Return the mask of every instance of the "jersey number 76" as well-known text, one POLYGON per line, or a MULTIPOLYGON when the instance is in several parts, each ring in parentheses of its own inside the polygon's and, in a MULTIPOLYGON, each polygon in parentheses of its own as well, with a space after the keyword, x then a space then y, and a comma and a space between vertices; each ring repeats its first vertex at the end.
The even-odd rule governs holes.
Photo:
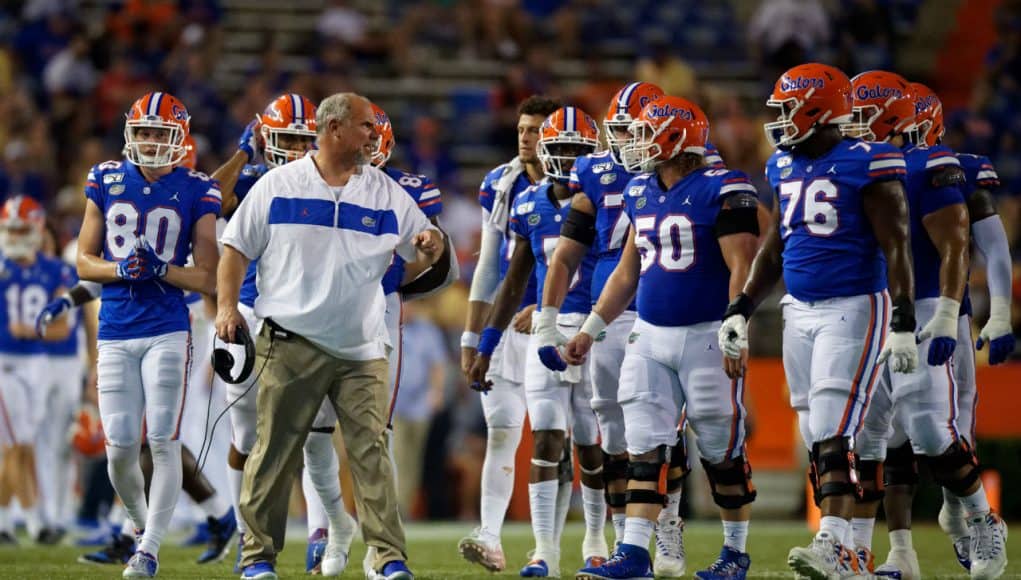
POLYGON ((809 181, 800 180, 781 182, 779 189, 781 204, 785 199, 787 204, 783 214, 781 236, 785 240, 799 224, 804 223, 809 235, 825 237, 831 235, 839 228, 839 216, 834 203, 839 195, 837 186, 828 179, 814 179, 809 181), (799 223, 795 215, 801 205, 801 219, 799 223))

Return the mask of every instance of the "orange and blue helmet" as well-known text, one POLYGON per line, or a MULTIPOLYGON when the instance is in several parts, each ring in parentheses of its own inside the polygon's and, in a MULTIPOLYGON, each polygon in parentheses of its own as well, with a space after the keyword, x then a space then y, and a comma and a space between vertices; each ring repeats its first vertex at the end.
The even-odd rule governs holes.
POLYGON ((603 124, 606 131, 606 138, 611 157, 617 164, 622 164, 620 153, 622 148, 630 141, 630 134, 628 129, 632 121, 637 118, 646 105, 663 97, 665 93, 661 88, 654 84, 646 82, 633 82, 626 85, 615 94, 607 111, 603 124))
POLYGON ((536 149, 538 157, 543 166, 546 175, 556 181, 566 183, 570 178, 570 172, 577 157, 594 152, 598 146, 599 132, 595 120, 579 108, 570 106, 560 108, 546 118, 540 129, 540 134, 536 149))
POLYGON ((935 92, 924 84, 914 82, 910 84, 914 92, 915 100, 915 114, 913 126, 908 132, 908 137, 911 142, 919 145, 934 146, 939 143, 943 136, 945 131, 942 102, 935 92))
POLYGON ((41 204, 33 198, 23 195, 17 195, 7 200, 0 209, 0 249, 6 257, 17 259, 25 258, 37 253, 42 246, 45 221, 45 211, 41 204))
POLYGON ((143 167, 157 168, 178 165, 183 161, 187 154, 185 141, 189 134, 190 117, 183 103, 171 94, 157 91, 148 93, 135 101, 127 113, 124 133, 126 158, 134 164, 143 167))
POLYGON ((374 103, 370 103, 373 111, 374 116, 375 130, 377 134, 377 143, 376 148, 372 155, 371 164, 378 168, 384 166, 391 156, 395 143, 395 139, 390 119, 384 110, 374 103))
POLYGON ((267 166, 274 167, 299 159, 314 147, 316 135, 316 106, 309 98, 293 93, 286 93, 276 97, 261 114, 256 115, 259 124, 258 128, 263 144, 263 157, 267 166))
POLYGON ((818 127, 828 125, 841 126, 851 120, 852 110, 851 83, 845 73, 835 67, 818 63, 807 63, 790 68, 778 79, 766 106, 778 109, 777 120, 763 125, 768 139, 775 148, 788 149, 813 135, 818 127))
POLYGON ((887 141, 893 136, 904 133, 913 126, 915 115, 915 98, 908 81, 896 73, 877 70, 860 73, 852 79, 853 104, 851 121, 842 126, 842 131, 847 135, 872 141, 887 141))
POLYGON ((623 166, 630 173, 641 173, 653 171, 660 164, 685 153, 704 156, 708 139, 709 125, 707 116, 695 103, 679 97, 665 96, 660 99, 647 105, 629 127, 632 137, 631 142, 622 149, 623 166))

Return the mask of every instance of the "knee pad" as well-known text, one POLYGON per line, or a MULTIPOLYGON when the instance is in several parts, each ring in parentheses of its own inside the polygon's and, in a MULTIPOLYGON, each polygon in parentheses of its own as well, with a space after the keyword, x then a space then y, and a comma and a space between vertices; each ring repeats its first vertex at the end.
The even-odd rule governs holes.
POLYGON ((937 456, 926 456, 925 460, 935 481, 954 494, 960 496, 964 494, 979 478, 980 470, 977 458, 969 446, 958 439, 945 452, 937 456))
POLYGON ((672 449, 670 458, 669 467, 671 471, 679 468, 681 471, 681 475, 672 478, 668 471, 668 478, 666 482, 666 487, 668 492, 674 492, 681 488, 684 480, 690 472, 690 463, 687 451, 685 434, 683 429, 678 429, 678 441, 672 449))
POLYGON ((104 432, 107 446, 122 448, 126 448, 133 447, 140 444, 141 435, 140 418, 132 416, 126 413, 110 413, 102 418, 104 432))
POLYGON ((554 401, 550 400, 539 400, 529 404, 529 418, 533 431, 542 430, 559 430, 566 431, 567 427, 567 419, 564 410, 561 405, 554 401))
POLYGON ((883 468, 885 487, 896 485, 917 485, 919 480, 918 469, 911 443, 909 441, 897 447, 888 449, 883 468))
POLYGON ((609 490, 610 483, 615 481, 626 480, 628 475, 628 461, 625 459, 616 460, 612 459, 610 455, 604 453, 603 478, 606 502, 611 508, 620 509, 626 506, 626 493, 611 493, 609 490))
POLYGON ((816 502, 820 502, 827 497, 852 494, 856 496, 860 494, 855 467, 854 455, 850 445, 850 439, 845 437, 835 437, 812 444, 811 458, 816 477, 816 502), (825 476, 830 473, 844 474, 846 481, 836 481, 824 482, 825 476))
MULTIPOLYGON (((632 461, 628 464, 627 473, 628 480, 658 484, 659 479, 662 468, 667 462, 668 447, 661 446, 656 449, 656 459, 649 461, 632 461)), ((665 505, 665 496, 656 490, 636 489, 628 489, 626 493, 626 503, 665 505)))
POLYGON ((719 507, 726 509, 737 509, 754 501, 757 494, 751 479, 752 473, 750 465, 742 455, 737 458, 714 465, 705 460, 701 460, 710 484, 714 501, 719 507), (719 486, 741 486, 742 490, 740 494, 723 494, 718 491, 719 486))
POLYGON ((859 459, 857 463, 859 477, 859 481, 861 486, 861 495, 859 499, 863 502, 872 502, 882 500, 885 495, 884 482, 883 463, 875 460, 861 460, 859 459))

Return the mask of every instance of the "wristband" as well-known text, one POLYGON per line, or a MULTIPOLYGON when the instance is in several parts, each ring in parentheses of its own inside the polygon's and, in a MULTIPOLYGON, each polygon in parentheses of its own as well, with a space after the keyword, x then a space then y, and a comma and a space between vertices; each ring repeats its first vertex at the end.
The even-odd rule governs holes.
POLYGON ((479 355, 489 356, 493 353, 496 347, 499 343, 502 337, 503 332, 497 328, 491 327, 487 327, 482 331, 477 350, 479 355))
POLYGON ((470 348, 477 349, 480 340, 480 336, 478 333, 467 331, 462 333, 460 340, 460 346, 463 348, 470 348))
POLYGON ((996 318, 1010 322, 1011 316, 1011 297, 994 296, 990 296, 990 318, 996 318))
POLYGON ((607 324, 601 316, 592 310, 581 327, 579 332, 588 334, 590 336, 594 339, 600 335, 604 331, 607 326, 607 324))
POLYGON ((551 327, 555 328, 557 317, 559 314, 559 309, 552 306, 543 306, 536 315, 536 328, 551 327))
POLYGON ((747 322, 756 308, 752 300, 749 296, 742 292, 728 305, 723 317, 723 321, 735 314, 739 314, 743 316, 747 322))
POLYGON ((910 298, 903 296, 893 299, 893 308, 891 317, 890 330, 893 332, 915 332, 916 328, 916 322, 913 303, 910 298))

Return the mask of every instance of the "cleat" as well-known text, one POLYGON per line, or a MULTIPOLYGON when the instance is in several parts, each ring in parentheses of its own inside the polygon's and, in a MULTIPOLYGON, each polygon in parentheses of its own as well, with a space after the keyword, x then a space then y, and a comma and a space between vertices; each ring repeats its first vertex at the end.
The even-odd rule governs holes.
POLYGON ((330 529, 328 533, 328 541, 321 562, 321 573, 325 576, 339 576, 345 569, 349 559, 350 547, 358 527, 356 521, 345 511, 343 515, 344 523, 341 529, 330 529))
POLYGON ((965 518, 952 516, 947 508, 947 503, 945 499, 938 516, 938 522, 941 529, 949 536, 952 541, 956 557, 960 565, 966 570, 970 570, 971 562, 970 552, 971 546, 971 538, 965 518))
POLYGON ((641 580, 654 578, 649 552, 645 549, 638 546, 627 544, 621 544, 620 548, 613 555, 610 559, 600 566, 582 568, 575 576, 576 580, 641 580))
POLYGON ((585 568, 597 568, 605 564, 608 560, 608 558, 597 556, 593 556, 585 559, 585 568))
POLYGON ((237 545, 236 556, 232 572, 235 574, 240 574, 244 571, 241 566, 242 554, 244 542, 244 535, 239 533, 239 537, 237 545))
POLYGON ((308 544, 306 552, 306 572, 312 574, 317 574, 321 573, 321 564, 328 542, 328 530, 318 527, 308 539, 308 544))
POLYGON ((151 578, 156 576, 159 566, 156 557, 146 552, 137 551, 129 560, 122 574, 122 578, 151 578))
POLYGON ((744 580, 747 576, 751 561, 750 556, 746 553, 740 552, 724 545, 717 560, 706 569, 695 573, 694 577, 703 580, 712 580, 731 579, 744 580))
POLYGON ((861 574, 865 574, 866 573, 871 574, 875 571, 874 556, 870 548, 860 547, 856 549, 857 563, 858 569, 861 574))
POLYGON ((195 532, 180 544, 180 547, 190 547, 208 544, 210 537, 209 530, 207 522, 203 522, 196 525, 195 532))
POLYGON ((386 563, 381 570, 382 579, 389 580, 414 580, 414 577, 404 561, 397 560, 386 563))
POLYGON ((98 551, 80 556, 77 561, 81 563, 92 564, 111 564, 122 565, 127 564, 136 551, 136 544, 135 539, 131 536, 117 533, 112 535, 111 541, 102 549, 98 551))
POLYGON ((586 533, 582 546, 583 558, 586 563, 584 567, 597 567, 607 561, 609 556, 609 549, 605 537, 601 534, 592 534, 586 533), (594 566, 589 563, 592 561, 599 561, 594 566))
POLYGON ((207 523, 209 534, 209 541, 206 550, 198 557, 197 564, 222 561, 228 552, 234 535, 237 529, 237 522, 232 507, 224 516, 218 519, 209 516, 207 523))
POLYGON ((498 537, 494 543, 488 540, 489 535, 481 528, 476 528, 470 535, 460 540, 458 544, 458 551, 465 560, 471 563, 477 564, 492 572, 499 572, 505 569, 506 561, 498 537))
POLYGON ((967 522, 971 537, 970 551, 971 561, 970 574, 971 578, 985 580, 999 578, 1004 572, 1007 564, 1006 543, 1008 533, 1006 523, 996 514, 991 512, 968 517, 967 522))
POLYGON ((829 532, 818 532, 809 547, 796 547, 791 549, 788 556, 788 564, 799 576, 813 580, 834 580, 842 578, 851 578, 858 575, 857 564, 857 557, 835 540, 829 532))
POLYGON ((887 578, 891 578, 895 580, 917 580, 921 578, 921 574, 917 554, 913 549, 906 550, 902 549, 891 549, 884 564, 874 569, 874 573, 876 577, 887 578))
POLYGON ((673 517, 659 520, 656 526, 656 556, 653 562, 653 569, 657 577, 675 578, 684 576, 686 566, 686 558, 683 537, 684 524, 682 519, 678 517, 673 517))
POLYGON ((241 580, 277 580, 278 576, 273 565, 267 562, 261 561, 245 567, 241 576, 241 580))
POLYGON ((519 575, 521 577, 550 577, 549 567, 545 561, 541 559, 533 559, 520 570, 519 575))

